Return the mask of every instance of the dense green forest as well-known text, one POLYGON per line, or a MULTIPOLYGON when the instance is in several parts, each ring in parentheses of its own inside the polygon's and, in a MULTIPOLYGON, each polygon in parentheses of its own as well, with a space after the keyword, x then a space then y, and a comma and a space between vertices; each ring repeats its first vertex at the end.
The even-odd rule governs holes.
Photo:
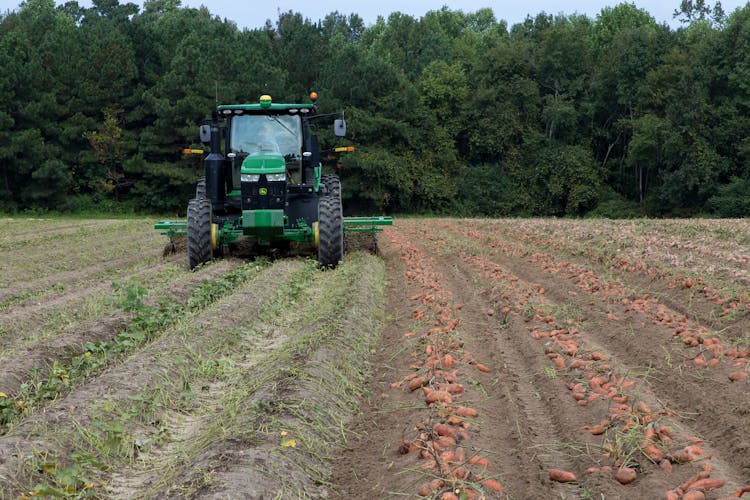
MULTIPOLYGON (((346 143, 358 148, 331 165, 342 176, 344 204, 348 213, 374 212, 505 215, 687 216, 691 215, 750 216, 750 4, 729 14, 702 1, 682 1, 675 10, 682 27, 674 30, 628 2, 604 9, 595 17, 540 14, 510 27, 488 8, 468 13, 444 8, 416 18, 396 12, 368 27, 357 14, 331 13, 316 21, 288 11, 259 29, 243 29, 206 9, 183 8, 179 0, 151 0, 140 6, 115 0, 94 0, 90 9, 71 1, 57 8, 52 0, 28 0, 0 18, 0 210, 90 210, 182 213, 201 168, 200 158, 181 156, 182 147, 198 146, 198 127, 218 102, 253 102, 266 92, 281 102, 306 101, 310 90, 318 91, 321 112, 345 110, 349 132, 346 143)), ((323 141, 334 139, 322 131, 323 141)))

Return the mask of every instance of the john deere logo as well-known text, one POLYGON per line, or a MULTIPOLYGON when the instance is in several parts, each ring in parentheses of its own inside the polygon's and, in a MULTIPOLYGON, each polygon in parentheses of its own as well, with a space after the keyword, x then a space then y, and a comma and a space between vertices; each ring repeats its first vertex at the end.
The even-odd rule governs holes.
POLYGON ((267 188, 261 188, 259 189, 259 193, 262 197, 263 196, 267 195, 267 188))

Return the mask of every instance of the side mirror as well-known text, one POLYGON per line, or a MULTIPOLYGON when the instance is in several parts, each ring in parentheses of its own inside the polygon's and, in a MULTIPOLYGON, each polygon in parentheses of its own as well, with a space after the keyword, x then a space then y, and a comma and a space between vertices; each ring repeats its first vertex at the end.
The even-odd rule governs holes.
POLYGON ((211 129, 210 125, 201 125, 199 130, 200 134, 200 141, 203 143, 210 143, 211 139, 211 133, 210 129, 211 129))
POLYGON ((334 122, 334 132, 335 136, 340 137, 344 137, 346 134, 346 123, 344 119, 336 119, 334 122))

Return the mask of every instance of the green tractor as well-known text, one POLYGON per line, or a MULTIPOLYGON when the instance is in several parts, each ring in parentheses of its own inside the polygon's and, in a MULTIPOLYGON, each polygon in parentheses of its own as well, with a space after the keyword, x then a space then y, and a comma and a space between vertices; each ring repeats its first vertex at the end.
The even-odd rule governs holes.
MULTIPOLYGON (((197 183, 195 196, 187 205, 187 221, 159 221, 155 227, 171 238, 177 234, 186 234, 188 265, 191 270, 227 251, 241 239, 262 247, 288 249, 293 242, 316 251, 321 267, 335 267, 344 259, 344 232, 367 232, 372 234, 374 243, 379 226, 392 224, 391 217, 343 217, 340 180, 336 174, 322 175, 322 153, 353 151, 354 147, 343 147, 321 152, 313 126, 316 120, 334 117, 333 128, 335 136, 342 137, 347 133, 343 113, 317 114, 317 95, 313 92, 310 103, 298 104, 274 103, 269 95, 262 95, 258 103, 223 105, 217 106, 210 124, 200 126, 201 142, 210 145, 210 153, 203 159, 205 174, 197 183)), ((203 150, 185 150, 186 153, 203 153, 203 150)))

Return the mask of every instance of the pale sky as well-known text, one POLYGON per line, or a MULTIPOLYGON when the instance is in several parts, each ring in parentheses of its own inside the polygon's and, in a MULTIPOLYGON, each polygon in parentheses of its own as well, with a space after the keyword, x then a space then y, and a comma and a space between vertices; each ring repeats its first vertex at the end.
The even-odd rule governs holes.
MULTIPOLYGON (((614 6, 622 2, 611 0, 577 0, 562 2, 558 0, 492 1, 484 0, 436 1, 422 0, 407 2, 395 0, 382 0, 361 2, 338 0, 269 0, 258 2, 242 2, 235 0, 182 0, 182 6, 198 7, 205 4, 212 14, 235 21, 240 28, 261 28, 267 18, 275 22, 278 17, 278 12, 292 10, 314 21, 321 19, 330 12, 337 11, 343 14, 355 13, 362 17, 367 25, 373 24, 379 15, 387 18, 390 13, 397 11, 416 17, 420 17, 430 10, 437 10, 446 5, 452 10, 461 10, 465 12, 472 12, 485 7, 492 8, 498 21, 504 19, 511 25, 523 21, 528 14, 534 16, 542 11, 552 14, 584 14, 594 19, 604 7, 614 6)), ((675 9, 679 7, 680 0, 634 0, 635 5, 649 12, 659 23, 665 22, 674 28, 679 27, 679 23, 672 15, 675 9)), ((737 0, 725 0, 720 3, 728 14, 748 2, 737 0)), ((0 12, 16 9, 20 5, 20 0, 0 0, 0 12)), ((91 6, 91 0, 78 0, 81 5, 91 6)), ((142 6, 142 0, 129 0, 142 6)), ((709 5, 713 5, 716 1, 708 0, 709 5)), ((121 5, 128 0, 120 0, 121 5)), ((58 5, 65 2, 57 0, 58 5)))

